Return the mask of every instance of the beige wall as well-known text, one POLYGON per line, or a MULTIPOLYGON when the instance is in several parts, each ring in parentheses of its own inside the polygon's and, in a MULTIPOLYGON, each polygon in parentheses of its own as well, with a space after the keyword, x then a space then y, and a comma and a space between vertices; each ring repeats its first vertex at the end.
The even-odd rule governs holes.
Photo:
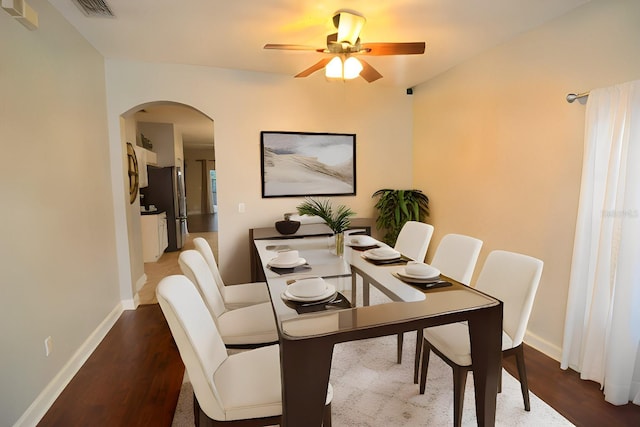
POLYGON ((435 232, 428 260, 442 235, 453 232, 468 234, 483 239, 485 243, 478 265, 480 269, 489 250, 504 249, 525 253, 542 259, 545 263, 544 272, 529 326, 528 342, 557 358, 561 347, 581 172, 585 105, 565 102, 565 95, 640 78, 640 1, 627 1, 594 1, 550 23, 514 39, 471 60, 416 88, 414 115, 414 185, 426 191, 431 200, 431 218, 435 232))
MULTIPOLYGON (((213 145, 213 141, 210 148, 185 148, 185 158, 192 159, 200 160, 207 159, 205 160, 215 161, 215 151, 213 145)), ((212 131, 213 133, 213 126, 212 131)))
POLYGON ((300 79, 284 76, 190 66, 106 60, 110 146, 120 148, 118 116, 138 105, 158 100, 178 102, 195 108, 214 120, 219 204, 219 260, 223 277, 231 284, 250 279, 248 228, 270 226, 286 212, 291 212, 302 199, 293 198, 261 199, 260 130, 285 130, 357 133, 357 197, 335 197, 335 203, 346 203, 362 217, 372 217, 374 200, 370 197, 375 190, 385 187, 409 187, 412 179, 411 149, 412 139, 412 97, 406 95, 404 89, 372 85, 360 80, 349 84, 327 84, 322 76, 300 79), (238 203, 245 203, 246 213, 238 213, 238 203))
POLYGON ((68 368, 67 364, 103 321, 121 305, 118 287, 112 195, 109 166, 109 146, 107 137, 106 102, 103 58, 44 0, 30 0, 29 4, 39 13, 40 28, 31 32, 0 9, 0 141, 3 161, 0 170, 0 194, 3 198, 0 213, 0 333, 2 350, 0 354, 0 425, 12 426, 56 377, 68 368), (49 357, 45 356, 44 341, 49 335, 53 340, 53 350, 49 357))

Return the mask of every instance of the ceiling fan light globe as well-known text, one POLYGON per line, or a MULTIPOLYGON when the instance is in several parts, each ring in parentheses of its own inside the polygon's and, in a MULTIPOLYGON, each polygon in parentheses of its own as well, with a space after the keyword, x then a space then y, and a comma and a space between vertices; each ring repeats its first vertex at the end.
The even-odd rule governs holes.
POLYGON ((353 79, 358 77, 363 69, 363 66, 357 58, 353 57, 350 57, 345 60, 344 65, 344 79, 353 79))
POLYGON ((326 65, 325 70, 325 74, 328 79, 343 79, 343 66, 342 61, 340 57, 336 56, 326 65))

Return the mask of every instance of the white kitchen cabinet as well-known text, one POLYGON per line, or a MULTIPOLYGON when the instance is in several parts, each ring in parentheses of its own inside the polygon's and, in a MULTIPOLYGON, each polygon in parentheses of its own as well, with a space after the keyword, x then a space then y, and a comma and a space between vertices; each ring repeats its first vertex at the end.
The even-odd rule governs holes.
POLYGON ((144 188, 148 186, 148 182, 147 165, 157 166, 157 154, 151 151, 141 147, 137 146, 135 148, 138 163, 139 183, 139 188, 144 188))
POLYGON ((143 262, 156 262, 168 246, 167 223, 166 212, 155 214, 147 214, 141 216, 142 245, 143 245, 143 262))

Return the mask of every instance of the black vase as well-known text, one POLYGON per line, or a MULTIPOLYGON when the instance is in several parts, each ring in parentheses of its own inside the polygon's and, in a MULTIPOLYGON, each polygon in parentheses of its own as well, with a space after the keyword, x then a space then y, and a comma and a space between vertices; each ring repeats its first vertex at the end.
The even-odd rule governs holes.
POLYGON ((275 223, 275 228, 280 234, 287 235, 293 234, 298 231, 301 223, 298 221, 286 220, 282 220, 275 223))

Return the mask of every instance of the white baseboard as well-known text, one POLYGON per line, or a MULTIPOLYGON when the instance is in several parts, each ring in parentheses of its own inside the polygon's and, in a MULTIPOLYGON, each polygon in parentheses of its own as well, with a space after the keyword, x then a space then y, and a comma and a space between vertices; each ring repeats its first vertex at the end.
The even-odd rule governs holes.
POLYGON ((135 310, 139 304, 139 297, 137 293, 136 294, 133 298, 133 299, 122 300, 121 302, 122 310, 135 310))
POLYGON ((117 305, 88 337, 66 364, 43 390, 20 418, 14 425, 14 427, 31 427, 36 425, 46 413, 57 398, 100 343, 118 319, 123 311, 122 303, 118 303, 117 305))
POLYGON ((547 341, 543 339, 538 336, 527 331, 524 341, 530 346, 559 362, 561 361, 562 355, 562 349, 558 346, 547 341))
POLYGON ((147 281, 147 276, 144 272, 143 274, 136 282, 135 289, 135 293, 139 292, 147 281))

